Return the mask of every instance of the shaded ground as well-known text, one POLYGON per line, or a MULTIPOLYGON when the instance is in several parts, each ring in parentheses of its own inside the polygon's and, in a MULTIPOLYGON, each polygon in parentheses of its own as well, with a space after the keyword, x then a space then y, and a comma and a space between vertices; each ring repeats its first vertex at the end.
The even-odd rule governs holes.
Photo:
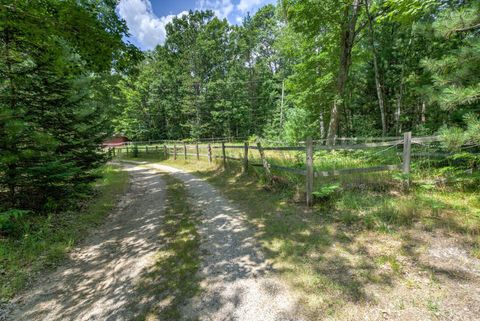
POLYGON ((16 307, 11 316, 11 320, 130 320, 142 309, 141 305, 129 306, 138 278, 145 267, 153 264, 154 255, 158 248, 158 231, 162 220, 164 201, 164 182, 158 174, 139 167, 129 166, 125 169, 131 173, 131 187, 105 225, 92 234, 85 243, 71 253, 67 262, 55 271, 33 284, 30 290, 16 298, 13 303, 16 307))
POLYGON ((478 320, 480 313, 480 260, 472 256, 469 244, 454 231, 421 229, 423 225, 400 227, 391 232, 361 229, 359 225, 345 223, 333 217, 322 217, 311 211, 299 212, 299 207, 275 201, 276 194, 263 192, 245 178, 215 183, 227 196, 235 201, 234 205, 203 179, 171 167, 158 164, 143 164, 144 167, 128 167, 133 176, 133 185, 105 230, 99 232, 83 246, 73 253, 68 264, 34 286, 33 291, 17 299, 18 309, 14 312, 15 320, 129 320, 145 312, 143 307, 155 307, 147 320, 166 320, 157 313, 175 292, 160 303, 156 293, 138 292, 136 285, 146 280, 157 282, 158 278, 142 278, 156 262, 155 254, 163 251, 158 244, 162 223, 168 220, 164 214, 164 184, 158 172, 167 172, 184 184, 190 202, 201 215, 197 222, 201 240, 201 262, 198 278, 201 290, 190 291, 194 297, 179 304, 179 316, 170 320, 243 320, 248 321, 295 320, 478 320), (253 222, 258 229, 249 228, 253 222))
MULTIPOLYGON (((305 318, 312 321, 323 320, 479 320, 480 310, 480 261, 477 253, 479 221, 474 219, 475 207, 460 206, 453 208, 445 205, 445 210, 440 212, 433 202, 431 207, 421 202, 409 200, 408 195, 397 195, 393 204, 384 207, 385 193, 366 190, 355 191, 350 194, 360 199, 355 202, 342 196, 338 201, 351 201, 340 206, 321 206, 310 209, 289 202, 281 190, 267 191, 255 175, 243 175, 231 164, 225 169, 203 162, 186 162, 177 160, 164 162, 183 168, 205 178, 248 215, 249 223, 255 224, 257 232, 256 236, 278 275, 293 288, 300 299, 299 303, 306 311, 305 318), (367 224, 372 216, 376 219, 373 225, 367 224), (371 197, 377 197, 378 203, 371 202, 371 197), (471 219, 462 225, 462 219, 471 219)), ((456 193, 448 200, 460 204, 473 197, 456 193)))
MULTIPOLYGON (((205 181, 171 167, 149 164, 149 168, 127 165, 126 169, 131 173, 132 182, 131 187, 105 225, 99 229, 82 245, 73 251, 64 265, 32 285, 32 289, 15 298, 11 320, 130 320, 137 319, 160 320, 239 320, 252 321, 301 320, 298 299, 283 283, 273 276, 272 269, 262 253, 245 219, 245 215, 205 181), (194 253, 169 253, 180 248, 188 250, 195 247, 195 242, 188 241, 196 235, 187 219, 184 224, 176 224, 176 236, 168 235, 162 226, 170 226, 173 220, 188 218, 168 212, 175 209, 179 211, 192 211, 201 215, 197 221, 199 235, 202 241, 199 250, 202 262, 199 266, 194 261, 184 258, 194 253), (162 178, 161 172, 167 172, 183 184, 191 204, 195 204, 194 208, 174 207, 166 201, 166 183, 176 184, 170 177, 162 178), (180 287, 187 282, 188 275, 180 276, 186 271, 198 271, 199 291, 193 283, 181 292, 180 287), (175 309, 167 309, 173 302, 177 302, 175 309)), ((187 204, 182 198, 178 203, 187 204)))
POLYGON ((201 179, 172 167, 158 164, 149 164, 147 167, 170 173, 176 178, 183 182, 190 196, 194 200, 198 210, 203 214, 202 221, 199 227, 199 233, 203 240, 201 246, 203 260, 200 272, 201 286, 200 294, 194 297, 183 309, 184 319, 192 319, 218 321, 222 320, 267 321, 275 321, 302 320, 298 297, 282 282, 273 275, 271 266, 266 260, 255 239, 253 230, 248 227, 245 214, 239 210, 208 183, 201 179))

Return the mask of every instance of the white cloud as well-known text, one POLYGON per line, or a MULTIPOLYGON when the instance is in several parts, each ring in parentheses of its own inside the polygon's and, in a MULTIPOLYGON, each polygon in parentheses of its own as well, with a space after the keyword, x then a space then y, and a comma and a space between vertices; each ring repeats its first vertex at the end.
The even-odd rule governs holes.
MULTIPOLYGON (((120 0, 117 9, 118 15, 125 20, 134 41, 141 49, 153 49, 156 45, 161 44, 165 41, 166 35, 165 26, 175 18, 189 13, 186 10, 176 15, 170 15, 159 17, 153 12, 151 0, 120 0)), ((232 23, 241 24, 244 16, 247 12, 254 13, 258 8, 267 3, 274 3, 276 0, 241 0, 235 5, 233 0, 196 0, 195 10, 212 10, 216 16, 221 19, 226 18, 232 23)))
POLYGON ((165 25, 172 21, 174 17, 179 17, 188 13, 186 10, 176 15, 170 15, 161 17, 157 17, 153 12, 150 0, 121 0, 118 5, 117 8, 119 16, 125 20, 130 32, 143 49, 153 49, 156 45, 164 42, 166 36, 165 25))
POLYGON ((258 7, 265 2, 267 2, 264 0, 240 0, 239 4, 237 5, 237 9, 241 11, 242 12, 246 12, 251 11, 255 8, 258 7))
POLYGON ((199 3, 199 9, 202 10, 212 10, 215 14, 215 15, 221 19, 226 18, 231 14, 234 9, 234 5, 231 0, 199 0, 198 5, 199 3))

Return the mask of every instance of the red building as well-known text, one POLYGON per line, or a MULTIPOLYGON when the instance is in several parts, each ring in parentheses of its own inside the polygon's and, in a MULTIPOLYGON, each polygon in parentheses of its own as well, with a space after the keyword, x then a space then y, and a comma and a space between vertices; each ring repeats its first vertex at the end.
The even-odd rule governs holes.
POLYGON ((122 135, 115 135, 108 139, 107 139, 103 142, 103 146, 106 147, 110 147, 121 146, 130 140, 128 138, 122 135))

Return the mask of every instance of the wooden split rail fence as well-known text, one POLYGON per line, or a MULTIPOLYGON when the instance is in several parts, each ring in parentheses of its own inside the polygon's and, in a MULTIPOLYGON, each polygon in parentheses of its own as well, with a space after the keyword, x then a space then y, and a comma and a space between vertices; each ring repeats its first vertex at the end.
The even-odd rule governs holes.
MULTIPOLYGON (((212 163, 214 159, 221 159, 224 167, 228 160, 239 161, 243 162, 242 171, 247 172, 249 166, 259 167, 263 167, 268 181, 272 179, 271 169, 289 172, 306 177, 306 203, 309 207, 313 202, 313 193, 314 179, 323 177, 336 176, 357 173, 364 173, 397 170, 401 170, 405 174, 410 174, 410 164, 412 155, 411 148, 412 143, 416 143, 421 144, 441 141, 440 136, 433 136, 412 138, 411 132, 407 132, 401 137, 392 137, 391 140, 378 142, 355 144, 345 144, 346 138, 342 144, 336 145, 322 145, 320 140, 315 142, 310 138, 307 139, 304 146, 263 147, 259 141, 255 146, 250 146, 247 141, 243 145, 227 145, 222 141, 220 146, 209 144, 201 147, 207 150, 207 154, 200 153, 200 147, 198 143, 193 146, 196 153, 189 153, 188 150, 193 148, 185 143, 178 145, 175 142, 172 147, 165 144, 159 149, 158 145, 154 147, 150 147, 150 151, 162 152, 166 156, 173 155, 174 160, 178 159, 179 155, 183 154, 183 159, 187 160, 189 156, 193 156, 198 160, 202 157, 207 157, 209 162, 212 163), (354 168, 320 171, 314 171, 314 151, 319 150, 353 150, 384 147, 391 147, 403 144, 402 163, 398 164, 385 165, 362 168, 354 168), (268 161, 265 155, 265 151, 305 151, 305 169, 293 168, 271 164, 268 161), (262 163, 251 163, 249 160, 249 150, 258 150, 262 163), (243 157, 235 157, 227 156, 226 149, 243 149, 243 157), (213 149, 221 149, 221 155, 214 155, 213 149)), ((121 148, 113 148, 113 154, 115 157, 115 149, 121 152, 126 149, 127 155, 134 151, 132 147, 127 145, 121 148)), ((143 147, 148 154, 149 146, 143 147)), ((381 139, 371 139, 372 141, 381 139)))

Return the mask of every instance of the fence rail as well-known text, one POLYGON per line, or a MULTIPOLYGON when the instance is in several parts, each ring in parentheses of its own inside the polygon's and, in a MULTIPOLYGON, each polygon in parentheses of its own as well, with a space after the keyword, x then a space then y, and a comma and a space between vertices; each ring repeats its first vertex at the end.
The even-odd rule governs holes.
POLYGON ((320 145, 323 140, 314 142, 311 138, 307 139, 304 146, 264 146, 258 141, 255 146, 250 146, 248 142, 237 145, 227 141, 219 141, 220 145, 215 145, 209 141, 207 145, 191 144, 184 142, 164 142, 153 147, 125 145, 121 147, 113 147, 113 156, 116 150, 120 153, 124 151, 128 154, 136 149, 148 151, 162 151, 166 156, 173 155, 174 160, 181 156, 186 160, 190 156, 194 156, 198 160, 202 157, 206 157, 211 164, 214 159, 221 159, 225 167, 227 161, 238 161, 243 163, 242 170, 246 172, 249 166, 258 167, 263 167, 267 180, 272 180, 271 169, 288 172, 306 177, 306 202, 308 206, 312 204, 313 183, 315 178, 335 176, 359 173, 364 173, 399 170, 406 174, 410 173, 410 164, 411 158, 423 154, 411 152, 412 144, 419 144, 437 142, 442 141, 441 136, 412 137, 410 131, 400 137, 366 138, 336 138, 343 144, 331 145, 320 145), (318 171, 314 171, 314 152, 323 150, 327 151, 338 150, 354 150, 384 147, 389 147, 402 146, 404 151, 396 153, 402 157, 402 162, 398 164, 384 165, 360 168, 350 168, 318 171), (305 168, 295 168, 271 164, 265 155, 265 151, 296 151, 305 153, 305 168), (249 159, 249 150, 257 150, 262 163, 252 163, 249 159), (226 149, 243 150, 243 157, 233 157, 226 154, 226 149), (364 140, 377 141, 357 144, 346 144, 346 142, 364 140), (221 150, 221 155, 214 155, 212 150, 221 150), (208 154, 199 152, 206 149, 208 154), (194 154, 190 151, 194 149, 194 154))

